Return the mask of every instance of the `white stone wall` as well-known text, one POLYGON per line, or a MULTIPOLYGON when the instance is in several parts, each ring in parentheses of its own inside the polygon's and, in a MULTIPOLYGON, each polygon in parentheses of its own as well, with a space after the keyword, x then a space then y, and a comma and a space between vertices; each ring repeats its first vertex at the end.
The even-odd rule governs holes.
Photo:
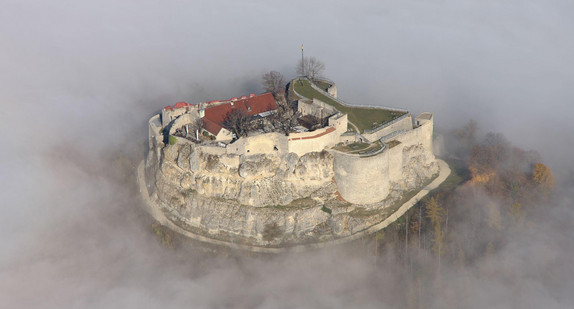
POLYGON ((165 127, 174 120, 178 117, 188 112, 194 108, 190 106, 186 107, 183 107, 175 109, 162 109, 162 126, 165 127))
POLYGON ((333 84, 327 89, 327 93, 332 96, 332 97, 337 98, 338 93, 337 92, 337 88, 335 84, 333 84))
POLYGON ((330 117, 328 120, 328 125, 335 128, 337 133, 335 134, 340 135, 344 134, 347 130, 348 121, 348 117, 347 114, 340 114, 340 113, 330 117))
POLYGON ((396 136, 394 139, 406 145, 422 144, 427 152, 432 155, 433 120, 432 118, 425 121, 419 127, 396 136))
POLYGON ((288 146, 289 152, 295 153, 300 156, 310 152, 319 152, 325 149, 333 146, 339 142, 339 135, 333 127, 327 127, 311 132, 293 133, 288 136, 288 146))
POLYGON ((389 161, 388 165, 389 165, 388 179, 395 181, 403 177, 403 150, 406 145, 402 143, 387 150, 389 154, 389 161))
POLYGON ((231 141, 233 138, 233 133, 230 131, 224 128, 222 128, 219 132, 216 137, 216 141, 227 142, 231 141))
POLYGON ((159 158, 161 149, 164 145, 163 140, 163 136, 162 131, 163 127, 161 125, 160 116, 159 114, 152 117, 148 122, 149 145, 150 151, 155 151, 157 158, 159 158))
POLYGON ((172 125, 170 129, 169 134, 173 135, 177 129, 181 128, 185 125, 193 123, 195 120, 199 118, 199 114, 195 111, 190 111, 189 113, 185 113, 176 118, 172 125))
MULTIPOLYGON (((389 191, 390 181, 397 182, 401 182, 403 178, 408 177, 403 170, 403 161, 409 158, 404 158, 404 148, 416 145, 422 145, 425 150, 427 163, 435 160, 432 150, 433 121, 432 114, 426 113, 421 116, 417 117, 420 125, 414 129, 410 129, 392 139, 401 142, 392 148, 387 148, 381 153, 377 155, 369 157, 363 157, 345 154, 339 152, 333 151, 335 155, 334 166, 335 177, 340 194, 346 200, 352 203, 363 204, 367 204, 377 202, 385 198, 389 191)), ((401 123, 407 123, 403 119, 401 123)))
POLYGON ((228 145, 229 153, 235 153, 247 155, 262 154, 278 154, 287 153, 289 149, 288 147, 287 138, 284 134, 277 132, 271 132, 242 138, 232 144, 228 145))
POLYGON ((386 198, 389 192, 389 152, 385 150, 376 155, 368 157, 362 157, 355 155, 345 154, 337 151, 333 151, 334 157, 334 175, 339 193, 348 202, 356 204, 369 204, 381 201, 386 198))
POLYGON ((303 115, 312 115, 317 117, 322 118, 329 116, 337 112, 337 110, 331 106, 317 99, 313 99, 311 102, 302 100, 298 100, 298 111, 303 115))
MULTIPOLYGON (((404 148, 416 145, 422 145, 426 156, 424 161, 431 162, 435 160, 432 150, 433 122, 433 116, 429 113, 424 113, 415 118, 415 128, 413 129, 411 114, 371 134, 370 140, 396 132, 403 132, 388 139, 401 142, 392 148, 387 147, 381 152, 372 156, 351 155, 332 150, 330 152, 334 155, 332 171, 339 191, 342 197, 349 202, 356 204, 369 204, 378 202, 386 198, 389 192, 391 182, 398 183, 407 176, 404 161, 409 159, 409 150, 404 148)), ((260 134, 242 138, 233 143, 223 147, 215 145, 196 145, 184 139, 178 138, 178 142, 184 142, 190 144, 200 152, 219 156, 225 166, 234 167, 238 166, 242 156, 261 154, 283 155, 289 153, 295 153, 300 157, 310 153, 323 151, 344 140, 352 141, 355 137, 351 135, 340 136, 347 130, 347 115, 335 115, 329 119, 329 126, 312 132, 293 133, 288 136, 277 132, 260 134)), ((158 150, 158 159, 163 145, 163 134, 159 114, 149 119, 149 130, 150 150, 158 150)), ((179 117, 173 124, 170 132, 194 120, 198 115, 192 112, 179 117)))
POLYGON ((361 135, 370 141, 376 141, 382 137, 397 131, 402 130, 408 131, 413 129, 412 115, 408 114, 408 115, 397 121, 381 128, 381 129, 371 133, 364 133, 361 135))

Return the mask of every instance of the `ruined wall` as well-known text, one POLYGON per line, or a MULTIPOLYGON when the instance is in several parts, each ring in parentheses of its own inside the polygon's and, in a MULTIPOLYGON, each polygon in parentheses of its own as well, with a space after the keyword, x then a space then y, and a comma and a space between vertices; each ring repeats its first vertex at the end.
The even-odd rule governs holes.
POLYGON ((334 150, 334 168, 335 178, 339 192, 346 201, 356 204, 369 204, 378 202, 386 198, 389 192, 389 180, 388 176, 389 168, 389 152, 385 150, 375 155, 366 157, 362 157, 358 155, 345 154, 334 150))
POLYGON ((406 132, 402 134, 397 135, 394 139, 406 145, 421 144, 429 155, 434 159, 434 156, 432 150, 433 124, 432 115, 430 119, 421 119, 418 117, 420 125, 414 129, 406 132))
POLYGON ((155 155, 158 159, 160 155, 160 149, 164 146, 163 140, 163 136, 162 131, 163 129, 161 125, 160 115, 159 114, 152 117, 148 122, 149 149, 151 151, 156 151, 155 155))
POLYGON ((337 86, 334 84, 333 84, 327 89, 327 93, 332 96, 332 97, 337 98, 338 93, 337 90, 337 86))
POLYGON ((165 127, 175 119, 180 116, 188 112, 193 109, 193 107, 187 106, 186 107, 167 109, 166 108, 162 109, 162 125, 165 127))
MULTIPOLYGON (((398 135, 390 139, 400 143, 389 149, 389 177, 392 189, 402 191, 408 191, 420 186, 425 181, 433 175, 438 172, 438 166, 434 155, 432 151, 432 139, 433 125, 432 116, 430 118, 419 122, 420 125, 414 129, 398 135)), ((396 142, 388 142, 394 144, 396 142)))
POLYGON ((302 100, 298 100, 298 111, 303 115, 309 114, 317 117, 322 118, 329 116, 337 112, 335 108, 328 104, 316 99, 312 99, 312 101, 302 100))
POLYGON ((328 120, 328 125, 335 128, 336 132, 337 135, 341 135, 347 132, 348 118, 347 114, 343 114, 339 113, 330 117, 328 120))
MULTIPOLYGON (((231 144, 226 145, 219 143, 197 145, 183 138, 178 138, 175 147, 179 147, 177 151, 169 146, 164 146, 159 115, 152 117, 149 122, 150 150, 156 150, 155 158, 162 158, 162 171, 170 166, 180 166, 182 170, 173 170, 173 175, 193 172, 188 177, 193 185, 182 186, 182 190, 192 189, 205 196, 236 200, 244 204, 261 207, 269 204, 285 204, 296 198, 303 198, 312 190, 316 190, 334 177, 341 196, 346 200, 354 204, 370 204, 378 202, 386 198, 391 190, 412 190, 438 171, 432 149, 433 118, 431 113, 424 113, 415 118, 415 128, 413 128, 410 114, 398 119, 380 130, 373 132, 374 136, 385 135, 393 147, 387 145, 378 155, 364 156, 347 154, 336 151, 330 151, 332 159, 312 159, 316 155, 342 141, 341 132, 346 131, 347 115, 336 115, 329 119, 329 126, 312 132, 293 133, 288 136, 278 132, 258 134, 242 138, 231 144), (297 166, 304 166, 296 162, 304 162, 306 167, 298 171, 297 166), (387 135, 393 132, 397 133, 396 137, 387 135), (160 152, 171 154, 167 156, 160 152)), ((175 120, 174 127, 193 121, 195 114, 186 114, 175 120)), ((350 142, 356 136, 348 135, 350 142)))
POLYGON ((184 114, 175 119, 170 129, 169 134, 173 135, 177 129, 181 128, 186 125, 189 124, 193 123, 195 121, 199 118, 199 116, 198 112, 194 110, 184 114))

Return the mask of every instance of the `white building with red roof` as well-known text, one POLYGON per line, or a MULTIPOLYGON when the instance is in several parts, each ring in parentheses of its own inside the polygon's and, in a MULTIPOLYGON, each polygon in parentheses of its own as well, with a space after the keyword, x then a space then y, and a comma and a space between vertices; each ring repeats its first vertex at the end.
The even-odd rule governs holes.
POLYGON ((235 110, 240 110, 246 115, 250 117, 254 117, 258 116, 263 117, 267 116, 274 112, 278 107, 277 103, 271 93, 263 93, 265 94, 257 95, 243 96, 240 98, 234 98, 227 102, 220 104, 206 107, 200 114, 202 117, 204 130, 208 132, 215 137, 217 141, 227 141, 232 140, 233 137, 231 131, 225 127, 224 123, 227 115, 235 110))

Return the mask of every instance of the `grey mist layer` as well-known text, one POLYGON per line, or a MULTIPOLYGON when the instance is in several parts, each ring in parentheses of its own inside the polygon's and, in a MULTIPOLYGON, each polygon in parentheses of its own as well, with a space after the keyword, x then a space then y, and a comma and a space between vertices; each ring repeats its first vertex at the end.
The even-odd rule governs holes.
MULTIPOLYGON (((206 258, 192 248, 170 251, 159 245, 146 216, 140 212, 138 193, 116 167, 143 159, 146 148, 146 121, 164 106, 180 101, 196 102, 261 92, 260 75, 273 69, 293 78, 302 42, 306 55, 318 58, 328 66, 325 74, 339 85, 341 98, 352 103, 399 107, 417 114, 424 111, 434 112, 437 134, 475 119, 484 130, 501 132, 518 147, 537 150, 555 173, 557 184, 555 206, 540 205, 542 222, 535 232, 505 235, 507 245, 491 257, 468 266, 469 279, 459 283, 474 292, 466 298, 465 307, 571 308, 574 303, 574 269, 570 258, 574 254, 572 201, 574 124, 571 120, 574 97, 574 26, 572 1, 316 1, 271 2, 267 1, 28 1, 5 0, 0 11, 0 123, 4 135, 0 157, 0 183, 3 195, 0 261, 0 305, 4 308, 184 308, 258 307, 339 308, 352 307, 391 308, 403 305, 396 297, 401 291, 401 275, 392 254, 375 266, 370 258, 342 248, 269 258, 221 257, 206 258)), ((442 308, 447 300, 427 294, 428 307, 442 308)), ((443 281, 459 282, 447 264, 443 281)))

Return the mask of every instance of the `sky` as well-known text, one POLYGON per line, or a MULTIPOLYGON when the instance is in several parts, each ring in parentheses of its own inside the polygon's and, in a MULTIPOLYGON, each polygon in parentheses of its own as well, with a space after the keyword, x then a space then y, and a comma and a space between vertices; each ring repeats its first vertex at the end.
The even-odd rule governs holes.
MULTIPOLYGON (((125 152, 131 158, 143 158, 149 117, 177 101, 197 102, 261 92, 260 75, 273 69, 293 78, 303 43, 306 54, 326 63, 325 76, 336 82, 340 98, 351 103, 406 108, 415 115, 426 110, 434 113, 436 134, 475 119, 483 130, 501 132, 518 147, 538 151, 554 172, 559 183, 570 184, 574 173, 574 124, 571 120, 574 97, 574 25, 572 1, 499 0, 361 1, 208 1, 50 1, 2 0, 0 14, 0 127, 4 133, 0 158, 0 182, 3 198, 0 232, 4 235, 0 252, 0 303, 13 308, 107 308, 112 307, 167 308, 256 307, 344 307, 360 299, 362 307, 393 307, 392 293, 380 293, 379 288, 392 291, 392 269, 373 271, 363 257, 331 251, 260 261, 242 260, 236 263, 218 259, 207 261, 211 270, 196 270, 198 261, 160 248, 137 212, 138 199, 126 184, 116 182, 110 167, 110 153, 125 152)), ((573 231, 570 187, 561 188, 560 212, 550 215, 564 228, 535 236, 557 253, 517 265, 524 268, 548 259, 563 260, 573 244, 563 237, 573 231), (557 245, 546 240, 556 234, 562 240, 557 245)), ((573 303, 571 296, 542 294, 530 306, 567 307, 573 303)), ((533 279, 528 287, 517 292, 544 291, 549 283, 533 279)), ((565 278, 552 284, 556 292, 572 285, 572 279, 565 278)), ((522 249, 528 254, 539 252, 536 247, 508 248, 507 257, 522 249)), ((481 281, 478 290, 485 295, 499 295, 481 281)))

